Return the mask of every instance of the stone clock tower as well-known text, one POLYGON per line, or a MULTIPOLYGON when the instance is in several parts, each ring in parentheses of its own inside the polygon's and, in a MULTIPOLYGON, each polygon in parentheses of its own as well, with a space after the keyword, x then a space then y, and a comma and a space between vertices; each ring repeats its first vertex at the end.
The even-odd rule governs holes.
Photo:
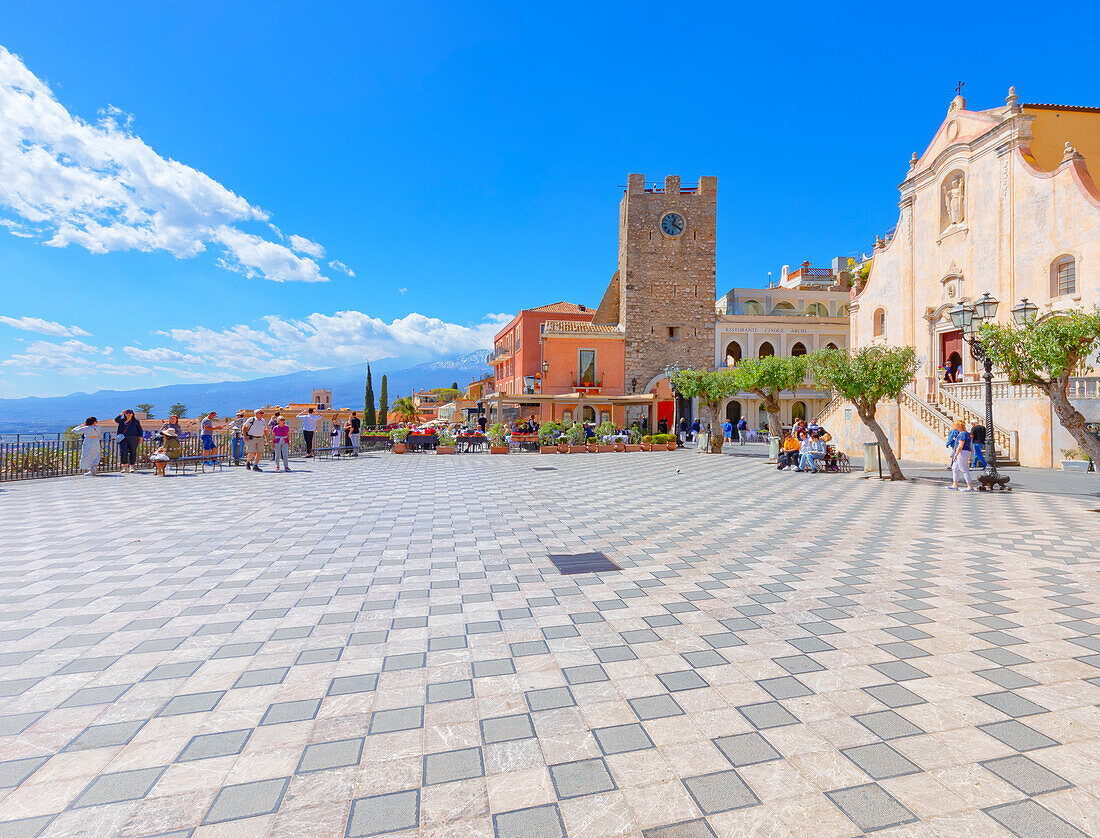
MULTIPOLYGON (((625 391, 639 393, 671 363, 698 369, 712 369, 714 353, 716 243, 716 176, 701 177, 697 187, 682 187, 679 176, 666 177, 663 189, 646 187, 643 174, 631 174, 620 207, 618 273, 618 322, 625 335, 625 391)), ((600 314, 606 316, 614 305, 601 306, 600 314)), ((614 279, 608 296, 614 293, 614 279)))

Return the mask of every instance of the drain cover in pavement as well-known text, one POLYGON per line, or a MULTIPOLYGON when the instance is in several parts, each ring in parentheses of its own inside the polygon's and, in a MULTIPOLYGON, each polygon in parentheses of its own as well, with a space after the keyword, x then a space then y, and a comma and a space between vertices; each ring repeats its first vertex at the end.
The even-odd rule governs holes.
POLYGON ((622 570, 622 568, 607 558, 605 554, 599 551, 577 554, 567 554, 549 555, 549 558, 562 575, 571 575, 585 573, 593 573, 622 570))

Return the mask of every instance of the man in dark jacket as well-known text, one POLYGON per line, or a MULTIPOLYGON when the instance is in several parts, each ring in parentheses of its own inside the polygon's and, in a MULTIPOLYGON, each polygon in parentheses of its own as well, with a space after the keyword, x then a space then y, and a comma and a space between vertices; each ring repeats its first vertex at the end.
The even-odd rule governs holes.
POLYGON ((979 461, 983 470, 988 467, 987 463, 984 457, 984 448, 987 432, 985 426, 980 423, 975 423, 972 427, 970 432, 973 451, 973 459, 972 468, 976 468, 979 461))

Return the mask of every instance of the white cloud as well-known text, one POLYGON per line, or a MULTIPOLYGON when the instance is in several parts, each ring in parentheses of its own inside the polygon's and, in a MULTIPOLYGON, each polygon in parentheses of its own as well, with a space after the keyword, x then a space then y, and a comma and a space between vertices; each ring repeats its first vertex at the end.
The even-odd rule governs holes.
POLYGON ((128 355, 136 360, 153 363, 179 363, 198 364, 204 362, 200 357, 180 352, 174 349, 160 347, 148 349, 125 345, 124 350, 128 355))
POLYGON ((398 293, 402 295, 404 295, 407 293, 408 289, 404 287, 400 288, 398 288, 398 293))
POLYGON ((337 260, 333 260, 328 263, 330 268, 344 273, 350 277, 355 277, 354 271, 347 265, 337 260))
POLYGON ((91 336, 87 331, 75 326, 65 326, 59 323, 38 318, 26 316, 15 318, 7 316, 0 316, 0 323, 20 330, 61 337, 91 336))
POLYGON ((292 248, 296 251, 318 259, 322 258, 325 254, 324 248, 319 244, 306 238, 296 235, 290 235, 289 240, 292 248))
POLYGON ((461 325, 413 313, 389 322, 357 311, 343 311, 330 315, 315 313, 301 319, 287 319, 274 316, 264 317, 265 329, 241 324, 220 331, 203 327, 157 332, 179 343, 183 351, 219 368, 265 375, 358 363, 364 360, 406 356, 443 357, 488 347, 502 324, 512 318, 506 314, 486 314, 480 323, 461 325))
POLYGON ((292 235, 290 247, 247 232, 238 225, 266 221, 268 214, 198 170, 161 156, 131 131, 131 119, 116 108, 107 108, 95 125, 69 113, 49 88, 14 55, 0 46, 0 214, 0 223, 17 236, 33 236, 56 248, 75 244, 97 254, 123 250, 165 251, 179 258, 192 258, 211 246, 223 252, 218 264, 245 275, 280 281, 327 281, 315 259, 324 254, 320 244, 292 235))
POLYGON ((0 366, 13 368, 15 372, 20 373, 37 370, 42 370, 65 376, 106 375, 131 375, 136 376, 150 374, 151 370, 139 365, 120 364, 110 359, 114 351, 112 347, 97 347, 75 339, 59 343, 36 341, 27 346, 24 352, 12 356, 2 362, 0 366))

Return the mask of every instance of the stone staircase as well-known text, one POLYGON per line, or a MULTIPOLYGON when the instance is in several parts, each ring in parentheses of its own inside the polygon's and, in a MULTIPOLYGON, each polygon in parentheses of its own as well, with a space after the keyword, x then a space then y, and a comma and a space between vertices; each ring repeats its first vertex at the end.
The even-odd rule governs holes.
MULTIPOLYGON (((902 408, 919 421, 934 435, 945 440, 950 432, 956 418, 962 419, 969 427, 976 423, 984 424, 984 418, 964 403, 941 390, 937 390, 935 405, 920 398, 911 386, 902 391, 899 401, 902 408)), ((993 440, 997 448, 998 466, 1019 466, 1019 437, 1017 432, 998 426, 994 428, 993 440)), ((826 428, 846 401, 838 397, 831 400, 818 414, 817 421, 826 428)))
MULTIPOLYGON (((939 389, 935 393, 935 403, 929 403, 918 397, 912 387, 907 387, 902 393, 900 401, 902 408, 920 421, 937 436, 945 440, 952 429, 955 419, 962 419, 968 428, 977 423, 985 424, 984 418, 964 403, 939 389)), ((1019 440, 1018 433, 996 426, 992 437, 997 451, 998 466, 1019 466, 1019 440)))

